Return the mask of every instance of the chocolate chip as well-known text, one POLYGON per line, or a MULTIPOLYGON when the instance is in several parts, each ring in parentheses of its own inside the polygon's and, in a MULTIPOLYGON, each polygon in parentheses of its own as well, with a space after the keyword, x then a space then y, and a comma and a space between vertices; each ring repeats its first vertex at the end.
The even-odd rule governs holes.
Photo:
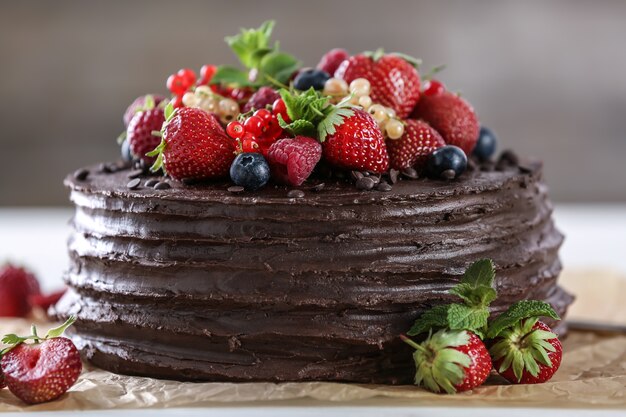
POLYGON ((76 171, 75 171, 73 175, 76 180, 80 181, 84 181, 88 176, 90 172, 87 169, 83 168, 76 171))
POLYGON ((412 179, 417 179, 418 177, 417 171, 414 168, 410 167, 402 170, 401 173, 403 176, 412 179))
POLYGON ((321 191, 325 186, 325 185, 323 182, 312 187, 311 190, 317 192, 321 191))
POLYGON ((441 173, 441 177, 445 179, 450 180, 454 179, 456 176, 456 174, 454 170, 453 169, 449 169, 447 170, 446 170, 441 173))
POLYGON ((364 176, 364 175, 362 172, 358 171, 351 171, 350 176, 351 174, 351 177, 355 182, 364 176))
POLYGON ((141 179, 137 178, 135 178, 133 179, 127 183, 127 188, 132 189, 137 189, 139 186, 141 182, 141 179))
POLYGON ((506 150, 502 152, 498 161, 498 164, 503 164, 515 166, 519 164, 519 158, 516 153, 511 150, 506 150))
POLYGON ((306 195, 305 194, 302 190, 293 189, 295 190, 290 190, 287 195, 287 197, 292 198, 302 198, 306 195))
POLYGON ((128 178, 132 179, 140 177, 142 174, 143 176, 144 171, 140 169, 135 169, 128 174, 128 178))
POLYGON ((231 186, 227 188, 228 191, 232 193, 240 193, 244 191, 244 187, 240 186, 231 186))
POLYGON ((388 174, 391 184, 396 184, 398 180, 399 171, 392 168, 392 169, 389 170, 388 174))
POLYGON ((528 164, 522 163, 520 163, 518 167, 521 173, 528 174, 532 173, 534 170, 532 166, 528 164))
POLYGON ((390 184, 383 180, 384 181, 380 181, 376 188, 378 191, 387 192, 392 190, 392 188, 390 184))
POLYGON ((153 187, 160 182, 158 181, 160 180, 153 178, 148 180, 144 183, 145 187, 153 187))
POLYGON ((171 188, 171 186, 169 183, 160 181, 155 184, 153 188, 156 190, 163 190, 171 188))
POLYGON ((113 171, 111 168, 111 166, 105 163, 101 163, 99 167, 99 172, 101 172, 107 174, 112 173, 113 171))
POLYGON ((381 180, 381 176, 376 174, 372 174, 368 177, 371 178, 373 180, 375 185, 379 184, 381 180))
POLYGON ((356 181, 356 185, 357 189, 362 190, 371 190, 374 186, 375 185, 374 180, 370 177, 363 177, 356 181))

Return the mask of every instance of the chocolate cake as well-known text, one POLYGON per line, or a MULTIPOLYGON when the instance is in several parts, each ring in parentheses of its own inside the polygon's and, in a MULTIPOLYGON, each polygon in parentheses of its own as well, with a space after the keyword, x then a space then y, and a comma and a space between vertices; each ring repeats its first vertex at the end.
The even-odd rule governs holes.
POLYGON ((535 162, 522 165, 512 163, 470 168, 455 181, 399 180, 389 192, 361 191, 345 179, 311 180, 293 194, 293 187, 271 185, 257 192, 235 193, 231 182, 221 181, 191 185, 165 180, 166 186, 154 187, 158 178, 123 168, 89 167, 65 180, 76 208, 69 245, 71 264, 66 280, 71 289, 57 307, 58 317, 77 316, 72 337, 93 364, 114 372, 180 380, 233 381, 350 381, 364 383, 411 383, 414 373, 410 349, 398 338, 426 308, 452 300, 446 290, 457 283, 465 268, 475 259, 492 258, 496 266, 499 297, 491 308, 496 315, 515 301, 529 298, 548 301, 562 316, 572 298, 556 284, 561 265, 557 256, 563 237, 554 227, 547 190, 541 178, 541 165, 535 162), (139 178, 129 187, 130 176, 139 178))

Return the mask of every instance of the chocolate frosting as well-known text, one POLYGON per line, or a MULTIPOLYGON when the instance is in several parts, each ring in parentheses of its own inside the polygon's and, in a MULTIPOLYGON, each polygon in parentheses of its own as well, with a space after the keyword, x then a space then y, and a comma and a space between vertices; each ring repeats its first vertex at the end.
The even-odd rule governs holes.
POLYGON ((127 188, 129 169, 106 174, 90 166, 88 179, 65 178, 76 208, 69 245, 71 264, 65 280, 71 288, 56 309, 60 319, 74 313, 78 318, 72 337, 94 364, 115 372, 183 380, 274 381, 331 380, 370 383, 410 383, 414 370, 409 349, 398 338, 426 308, 453 299, 445 292, 458 281, 467 265, 480 258, 492 258, 496 264, 498 297, 491 309, 496 315, 516 300, 533 298, 550 302, 561 315, 573 298, 555 284, 561 268, 557 253, 563 239, 551 220, 552 209, 538 162, 520 166, 508 166, 496 171, 472 169, 455 181, 409 180, 399 181, 390 192, 364 192, 341 180, 328 181, 319 193, 304 187, 304 198, 288 198, 289 187, 271 186, 254 193, 231 194, 227 182, 190 186, 172 181, 170 189, 158 190, 143 186, 133 191, 127 188))

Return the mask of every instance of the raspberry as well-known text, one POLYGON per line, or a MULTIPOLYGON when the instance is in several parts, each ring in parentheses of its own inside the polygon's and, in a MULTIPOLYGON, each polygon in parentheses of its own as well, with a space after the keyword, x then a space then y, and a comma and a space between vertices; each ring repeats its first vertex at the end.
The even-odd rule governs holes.
POLYGON ((267 105, 271 105, 281 96, 275 90, 269 87, 265 86, 262 87, 250 97, 250 99, 243 108, 243 113, 246 113, 253 109, 264 109, 267 105))
POLYGON ((316 68, 320 70, 324 71, 331 75, 335 73, 340 64, 345 60, 349 58, 349 54, 345 49, 336 48, 327 52, 321 59, 316 68))
POLYGON ((309 176, 320 159, 322 154, 322 149, 321 144, 316 140, 308 137, 298 136, 293 139, 281 139, 271 145, 268 152, 267 157, 273 177, 277 181, 297 186, 301 185, 309 176))

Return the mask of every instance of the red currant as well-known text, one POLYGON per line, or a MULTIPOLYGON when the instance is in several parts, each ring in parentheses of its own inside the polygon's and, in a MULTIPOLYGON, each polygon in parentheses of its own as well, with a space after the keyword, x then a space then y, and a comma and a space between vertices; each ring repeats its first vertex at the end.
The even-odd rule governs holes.
POLYGON ((188 89, 195 84, 196 80, 196 75, 194 71, 190 69, 185 68, 178 70, 177 75, 182 79, 186 90, 188 89))
POLYGON ((255 136, 259 136, 263 134, 263 130, 265 123, 260 117, 256 116, 251 116, 244 122, 245 130, 255 136))
POLYGON ((271 112, 269 110, 265 109, 259 109, 253 113, 253 116, 255 116, 259 117, 266 123, 270 121, 271 120, 273 116, 271 112))
POLYGON ((213 77, 217 70, 217 67, 213 65, 203 65, 201 68, 200 73, 201 77, 199 81, 198 80, 198 85, 208 85, 213 77))
POLYGON ((259 146, 255 139, 245 138, 242 141, 242 150, 244 153, 255 152, 259 152, 259 146))
POLYGON ((433 80, 429 80, 425 81, 424 86, 423 94, 427 96, 432 96, 440 94, 444 92, 445 90, 445 86, 440 82, 436 80, 432 79, 433 80))
POLYGON ((278 98, 280 99, 275 100, 273 104, 272 108, 274 115, 276 115, 280 114, 285 122, 290 123, 291 121, 288 115, 287 111, 286 106, 282 98, 278 98))
POLYGON ((273 142, 277 139, 283 134, 283 130, 278 122, 277 118, 273 117, 268 123, 268 125, 266 130, 266 134, 273 142))
POLYGON ((173 107, 175 108, 179 108, 183 107, 182 97, 183 96, 179 95, 178 96, 177 95, 173 101, 173 107))
POLYGON ((173 74, 168 77, 166 82, 166 86, 174 95, 181 96, 186 92, 188 87, 185 86, 185 82, 182 77, 178 74, 173 74))
POLYGON ((227 125, 227 129, 226 130, 228 135, 234 139, 238 139, 242 138, 245 132, 245 130, 243 124, 238 121, 232 121, 227 125))

